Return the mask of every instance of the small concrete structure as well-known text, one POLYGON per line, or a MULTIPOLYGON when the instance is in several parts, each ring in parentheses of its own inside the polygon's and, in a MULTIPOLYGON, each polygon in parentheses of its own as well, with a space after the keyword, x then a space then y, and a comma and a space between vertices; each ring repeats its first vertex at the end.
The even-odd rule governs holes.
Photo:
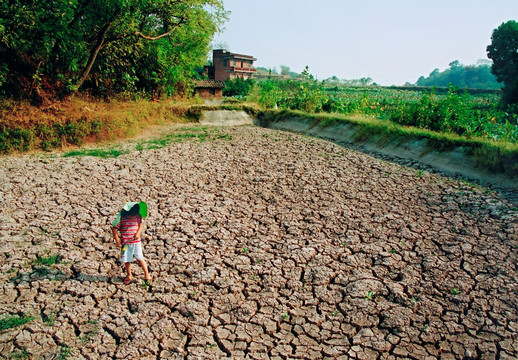
POLYGON ((222 93, 224 86, 224 82, 219 80, 214 80, 199 80, 194 82, 194 88, 195 92, 200 98, 205 99, 222 99, 223 94, 222 93))

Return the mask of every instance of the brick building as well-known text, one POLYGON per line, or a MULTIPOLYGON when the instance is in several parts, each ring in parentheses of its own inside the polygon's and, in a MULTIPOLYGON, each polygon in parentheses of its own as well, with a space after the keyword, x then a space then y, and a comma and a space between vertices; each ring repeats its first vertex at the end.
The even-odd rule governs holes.
POLYGON ((212 79, 224 81, 227 79, 234 79, 238 77, 244 79, 253 78, 256 70, 253 66, 253 62, 258 60, 252 56, 233 53, 223 49, 218 50, 213 50, 213 66, 205 66, 205 72, 209 79, 212 79))
POLYGON ((200 98, 205 99, 222 99, 222 93, 224 86, 224 82, 219 80, 199 80, 194 82, 194 88, 195 92, 200 98))

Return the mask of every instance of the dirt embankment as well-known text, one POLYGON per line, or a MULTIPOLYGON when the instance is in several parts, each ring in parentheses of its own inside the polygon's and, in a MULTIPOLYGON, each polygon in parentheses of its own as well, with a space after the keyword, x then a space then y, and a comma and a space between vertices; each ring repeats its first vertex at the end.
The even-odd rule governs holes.
MULTIPOLYGON (((254 120, 256 124, 263 127, 300 133, 327 139, 345 145, 376 156, 388 157, 394 160, 410 160, 429 167, 448 175, 457 175, 480 182, 500 187, 518 190, 518 177, 500 172, 491 171, 479 165, 470 149, 461 146, 445 151, 432 150, 428 139, 418 139, 402 140, 397 138, 381 141, 375 136, 360 141, 356 139, 358 132, 361 131, 360 127, 351 123, 343 122, 326 125, 324 121, 317 120, 300 116, 277 118, 264 117, 254 120)), ((504 166, 517 168, 515 163, 509 163, 504 166)))
MULTIPOLYGON (((35 317, 29 324, 0 332, 0 353, 7 357, 98 359, 203 359, 207 358, 292 359, 509 359, 518 357, 517 287, 518 215, 504 198, 481 187, 388 162, 319 139, 257 127, 238 127, 220 130, 226 135, 210 141, 187 139, 157 150, 137 151, 113 159, 23 156, 0 158, 0 316, 24 313, 35 317), (122 285, 123 269, 115 263, 119 253, 111 238, 109 224, 124 201, 146 200, 150 210, 145 229, 144 249, 155 281, 149 290, 137 283, 122 285), (63 259, 52 266, 41 260, 59 254, 63 259)), ((142 271, 135 270, 136 279, 142 278, 142 271)))

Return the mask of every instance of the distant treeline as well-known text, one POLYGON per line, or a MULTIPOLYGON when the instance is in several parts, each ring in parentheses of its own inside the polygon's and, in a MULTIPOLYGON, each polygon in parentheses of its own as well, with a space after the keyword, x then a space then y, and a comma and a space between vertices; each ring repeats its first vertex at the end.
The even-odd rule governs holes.
MULTIPOLYGON (((487 89, 465 88, 460 88, 452 85, 447 87, 437 86, 415 86, 411 85, 399 86, 384 86, 372 85, 368 87, 398 90, 420 92, 431 92, 438 95, 443 95, 449 92, 453 89, 459 92, 465 92, 471 95, 481 95, 490 94, 497 95, 501 93, 501 89, 487 89)), ((347 86, 336 85, 332 86, 326 86, 326 91, 336 92, 345 91, 347 92, 355 88, 361 89, 366 87, 364 86, 347 86)))
MULTIPOLYGON (((474 65, 463 65, 457 60, 450 62, 449 68, 443 71, 436 69, 430 73, 428 77, 421 76, 415 84, 407 82, 405 86, 391 86, 396 89, 422 91, 434 87, 437 93, 447 93, 450 85, 460 89, 465 89, 471 94, 480 94, 487 93, 486 90, 495 90, 488 93, 499 93, 502 86, 491 72, 491 66, 492 62, 489 60, 480 60, 474 65)), ((288 80, 305 80, 304 74, 291 71, 289 67, 282 64, 280 74, 276 68, 269 69, 261 67, 257 67, 257 79, 263 79, 274 78, 288 80)), ((359 86, 378 85, 369 77, 365 77, 358 79, 340 79, 335 75, 324 80, 328 86, 359 86)))
POLYGON ((418 80, 415 85, 429 87, 443 87, 447 89, 450 84, 459 88, 482 89, 490 89, 497 90, 502 88, 502 84, 497 81, 495 76, 491 73, 491 66, 492 62, 489 60, 480 60, 474 65, 463 65, 457 59, 449 64, 450 67, 442 72, 438 69, 433 70, 428 77, 421 76, 418 80))
MULTIPOLYGON (((451 87, 433 86, 391 86, 386 88, 397 90, 415 91, 422 92, 427 91, 431 91, 437 94, 446 94, 451 91, 451 87)), ((454 87, 471 95, 497 94, 501 93, 501 89, 490 89, 468 88, 464 88, 454 87)))

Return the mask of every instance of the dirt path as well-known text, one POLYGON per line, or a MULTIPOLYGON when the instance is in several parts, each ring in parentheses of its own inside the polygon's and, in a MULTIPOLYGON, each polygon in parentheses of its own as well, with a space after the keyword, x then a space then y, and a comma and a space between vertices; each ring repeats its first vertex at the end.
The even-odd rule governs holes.
MULTIPOLYGON (((5 357, 92 359, 202 359, 206 358, 289 359, 510 359, 518 357, 517 257, 518 247, 518 215, 505 200, 481 187, 382 161, 322 140, 255 127, 236 127, 221 130, 224 135, 215 140, 186 139, 157 150, 136 151, 114 159, 23 156, 0 158, 0 317, 25 313, 35 318, 27 324, 0 332, 0 354, 5 357), (151 266, 154 283, 149 290, 137 283, 122 285, 122 269, 116 262, 118 251, 111 238, 109 224, 124 201, 145 200, 149 205, 144 252, 151 266), (55 264, 49 264, 52 255, 63 257, 55 264)), ((134 272, 140 281, 143 272, 139 269, 134 272)))

